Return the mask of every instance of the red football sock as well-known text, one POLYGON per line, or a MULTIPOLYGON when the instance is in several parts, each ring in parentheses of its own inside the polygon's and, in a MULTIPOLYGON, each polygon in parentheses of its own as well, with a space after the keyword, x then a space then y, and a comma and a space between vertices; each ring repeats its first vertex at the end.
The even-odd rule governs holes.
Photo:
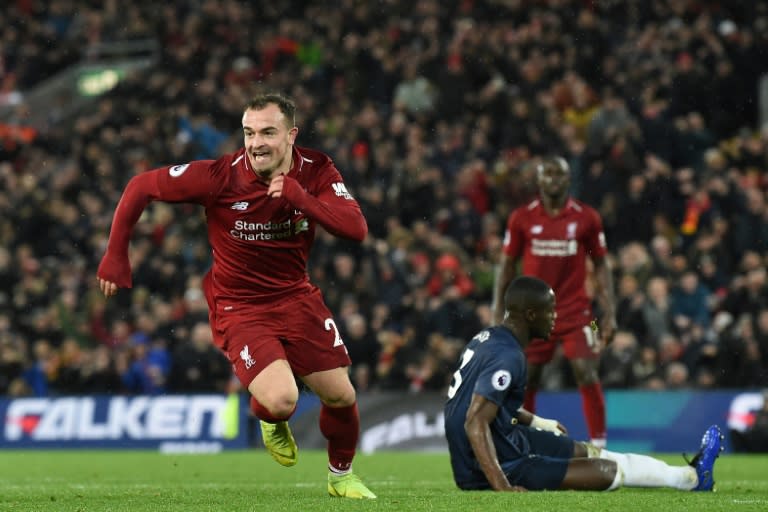
POLYGON ((523 408, 531 413, 535 413, 536 401, 536 390, 527 386, 525 391, 524 396, 523 408))
POLYGON ((359 415, 356 403, 350 406, 335 408, 322 404, 320 413, 319 424, 321 432, 328 441, 327 448, 329 459, 329 466, 332 471, 344 472, 350 469, 355 453, 359 435, 359 415))
POLYGON ((280 418, 275 416, 252 396, 250 398, 250 408, 254 415, 261 420, 270 423, 276 423, 282 421, 288 420, 292 415, 296 408, 295 405, 293 409, 290 414, 285 417, 280 418))
POLYGON ((591 439, 606 439, 606 424, 605 401, 601 383, 597 382, 589 385, 579 387, 580 395, 581 393, 583 410, 587 425, 589 435, 591 439))

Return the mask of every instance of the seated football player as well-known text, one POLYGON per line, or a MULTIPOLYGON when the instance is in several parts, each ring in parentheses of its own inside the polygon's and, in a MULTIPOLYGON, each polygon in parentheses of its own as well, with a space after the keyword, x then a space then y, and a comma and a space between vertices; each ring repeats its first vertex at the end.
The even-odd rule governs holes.
POLYGON ((481 331, 471 339, 462 353, 449 390, 445 410, 445 427, 454 479, 459 488, 467 490, 491 489, 501 491, 550 490, 612 490, 622 487, 667 487, 682 490, 711 491, 714 485, 713 472, 714 463, 723 448, 723 437, 718 426, 712 425, 704 433, 698 453, 688 465, 672 466, 650 456, 612 452, 568 437, 565 427, 556 420, 541 418, 522 408, 526 378, 526 360, 523 350, 531 338, 547 338, 553 328, 556 317, 554 292, 543 280, 522 275, 511 282, 504 294, 505 314, 501 324, 481 331))

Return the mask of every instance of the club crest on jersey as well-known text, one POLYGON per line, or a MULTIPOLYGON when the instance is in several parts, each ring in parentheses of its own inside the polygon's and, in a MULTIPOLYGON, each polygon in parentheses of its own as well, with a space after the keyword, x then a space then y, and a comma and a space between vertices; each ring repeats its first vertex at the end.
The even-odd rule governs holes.
POLYGON ((295 226, 294 233, 297 234, 309 230, 309 224, 307 219, 305 218, 301 218, 303 219, 299 219, 295 224, 295 226))
POLYGON ((240 356, 244 363, 246 369, 249 369, 256 364, 255 360, 251 357, 247 344, 240 352, 240 356))
POLYGON ((506 390, 510 386, 511 382, 511 375, 509 371, 503 370, 498 370, 493 374, 492 379, 492 384, 494 388, 499 391, 506 390))
POLYGON ((566 231, 566 238, 570 239, 574 239, 576 236, 577 223, 576 222, 572 222, 567 224, 566 231))

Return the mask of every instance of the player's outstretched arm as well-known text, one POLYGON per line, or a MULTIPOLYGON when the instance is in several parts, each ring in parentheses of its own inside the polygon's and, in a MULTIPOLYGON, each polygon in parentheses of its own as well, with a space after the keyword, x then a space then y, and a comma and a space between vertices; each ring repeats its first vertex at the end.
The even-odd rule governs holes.
POLYGON ((498 413, 498 405, 477 394, 473 394, 472 401, 468 410, 465 422, 465 429, 471 446, 480 466, 494 491, 504 491, 521 492, 527 490, 519 486, 512 486, 501 468, 491 434, 490 425, 498 413))
POLYGON ((97 276, 100 289, 106 297, 114 296, 120 288, 130 288, 132 284, 130 263, 128 257, 128 249, 132 231, 139 218, 146 207, 157 195, 156 179, 153 172, 146 172, 136 176, 129 181, 115 210, 106 251, 102 258, 97 271, 97 276))
POLYGON ((157 200, 175 203, 188 202, 205 205, 214 200, 226 181, 217 177, 222 171, 222 166, 217 166, 213 160, 199 160, 180 165, 166 166, 141 173, 135 176, 129 181, 115 210, 107 248, 98 268, 97 275, 101 291, 108 297, 117 293, 119 288, 128 288, 132 287, 131 269, 128 257, 128 249, 131 236, 134 227, 145 208, 152 201, 157 200))

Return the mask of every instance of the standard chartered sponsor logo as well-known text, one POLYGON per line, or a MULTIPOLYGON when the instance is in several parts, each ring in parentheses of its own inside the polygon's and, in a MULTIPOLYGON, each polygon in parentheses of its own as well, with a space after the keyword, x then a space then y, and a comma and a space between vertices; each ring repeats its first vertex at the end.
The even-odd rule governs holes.
POLYGON ((271 221, 263 222, 249 222, 242 220, 236 220, 233 229, 230 230, 230 235, 238 240, 249 241, 263 241, 285 239, 309 230, 309 224, 307 219, 301 218, 294 223, 291 219, 281 222, 275 222, 271 221))
POLYGON ((536 256, 546 256, 563 257, 575 255, 578 250, 578 242, 575 240, 550 240, 532 239, 531 253, 536 256))
POLYGON ((233 228, 230 232, 231 236, 237 239, 247 241, 261 241, 283 239, 293 236, 292 223, 290 219, 283 222, 275 222, 271 221, 263 222, 249 222, 242 220, 236 220, 233 228))

